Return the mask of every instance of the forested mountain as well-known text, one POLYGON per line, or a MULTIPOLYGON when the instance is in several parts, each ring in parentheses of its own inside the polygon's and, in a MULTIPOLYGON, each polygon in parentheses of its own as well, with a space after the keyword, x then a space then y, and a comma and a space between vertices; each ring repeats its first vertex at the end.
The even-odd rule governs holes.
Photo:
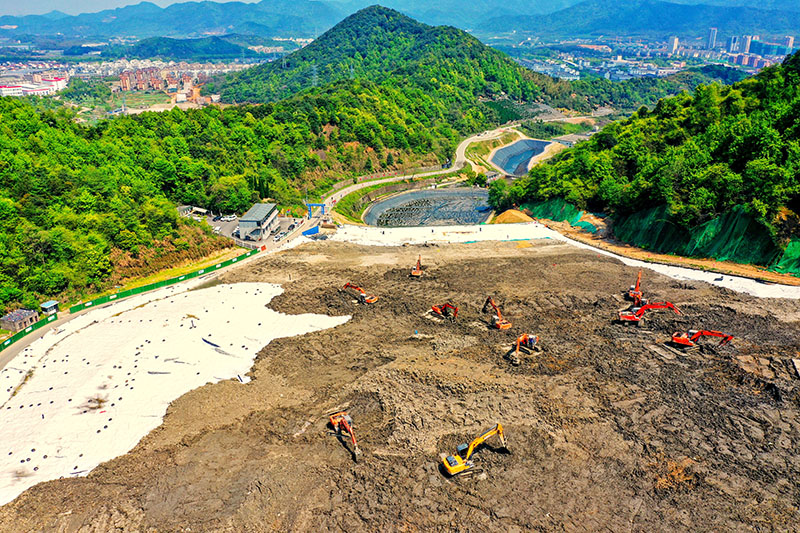
MULTIPOLYGON (((508 0, 501 2, 494 0, 475 0, 467 3, 462 0, 382 0, 380 5, 399 11, 427 24, 438 25, 452 25, 463 29, 480 30, 487 19, 501 15, 536 15, 555 12, 580 2, 582 0, 508 0)), ((376 3, 375 0, 328 0, 329 4, 338 8, 345 13, 352 13, 376 3)))
POLYGON ((540 85, 545 82, 545 77, 533 73, 517 65, 506 56, 484 45, 466 33, 451 27, 432 27, 418 22, 396 11, 373 5, 350 16, 307 46, 281 61, 259 66, 230 77, 218 89, 226 101, 253 102, 274 101, 315 85, 322 85, 339 80, 357 78, 389 83, 395 86, 415 86, 449 95, 457 100, 482 96, 493 97, 506 94, 516 99, 533 99, 541 92, 540 85))
POLYGON ((139 42, 131 46, 112 54, 102 54, 115 56, 145 58, 161 58, 186 60, 199 57, 206 58, 234 58, 258 55, 245 47, 230 42, 220 37, 211 37, 196 39, 174 39, 162 37, 153 37, 139 42))
POLYGON ((740 34, 794 34, 800 32, 800 19, 796 11, 780 10, 724 5, 697 5, 679 4, 657 0, 589 0, 557 12, 542 16, 503 15, 486 21, 485 29, 500 32, 515 30, 544 37, 568 37, 604 35, 665 37, 669 35, 694 36, 704 36, 710 27, 717 27, 721 35, 740 34))
MULTIPOLYGON (((669 2, 656 0, 546 0, 534 2, 523 0, 478 0, 471 2, 444 0, 433 2, 418 0, 385 0, 381 5, 392 8, 426 23, 452 25, 486 37, 514 31, 546 37, 574 37, 578 35, 629 35, 659 37, 675 33, 685 36, 702 36, 709 26, 719 27, 721 33, 781 35, 798 33, 800 4, 794 0, 674 0, 669 2)), ((350 14, 372 4, 374 0, 263 0, 257 3, 203 1, 179 3, 163 8, 149 2, 97 12, 71 16, 56 12, 22 17, 0 16, 0 34, 18 38, 28 35, 94 39, 106 37, 200 37, 238 33, 271 37, 307 37, 319 35, 350 14)))
POLYGON ((132 45, 88 46, 83 45, 69 47, 62 52, 67 56, 80 56, 99 52, 103 58, 152 59, 202 61, 248 58, 257 58, 266 59, 270 57, 248 47, 252 46, 279 47, 284 49, 284 53, 300 47, 292 41, 274 40, 262 37, 236 34, 232 34, 219 37, 209 37, 193 39, 176 39, 164 37, 155 37, 144 39, 132 45))
MULTIPOLYGON (((459 108, 479 108, 481 113, 491 115, 492 110, 480 102, 508 99, 523 102, 538 102, 585 111, 604 105, 628 106, 654 103, 659 98, 729 75, 728 69, 711 67, 685 73, 666 79, 644 79, 618 83, 601 80, 570 82, 556 80, 521 67, 504 54, 487 46, 463 31, 448 26, 432 27, 418 22, 396 11, 373 5, 347 18, 309 45, 282 60, 258 66, 230 76, 206 87, 206 92, 220 92, 226 102, 269 102, 338 80, 363 79, 405 90, 421 91, 459 108)), ((517 117, 507 116, 502 120, 511 120, 517 117)))
POLYGON ((669 224, 687 233, 698 225, 738 208, 743 210, 756 220, 771 237, 777 248, 784 247, 791 236, 800 238, 800 52, 787 58, 784 64, 765 69, 756 76, 730 86, 711 85, 698 87, 693 95, 683 94, 661 100, 651 112, 644 108, 627 120, 613 123, 584 143, 559 155, 551 163, 535 167, 528 177, 515 183, 509 190, 498 184, 491 196, 498 207, 560 197, 583 209, 607 212, 619 220, 662 207, 669 224))

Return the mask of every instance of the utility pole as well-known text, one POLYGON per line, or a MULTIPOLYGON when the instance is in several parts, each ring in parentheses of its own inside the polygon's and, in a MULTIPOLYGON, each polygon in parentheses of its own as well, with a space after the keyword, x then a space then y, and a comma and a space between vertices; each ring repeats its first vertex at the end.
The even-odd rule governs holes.
POLYGON ((312 66, 312 87, 316 88, 319 84, 319 80, 318 71, 316 63, 315 62, 312 66))

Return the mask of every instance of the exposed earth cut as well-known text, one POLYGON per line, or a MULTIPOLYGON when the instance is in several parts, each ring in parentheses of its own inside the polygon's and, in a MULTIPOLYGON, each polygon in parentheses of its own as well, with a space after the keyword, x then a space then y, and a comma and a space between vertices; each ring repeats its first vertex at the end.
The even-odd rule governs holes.
POLYGON ((280 283, 286 291, 269 304, 279 312, 354 315, 351 321, 332 329, 273 341, 259 353, 248 384, 227 381, 194 390, 172 403, 164 422, 129 453, 97 468, 87 477, 40 483, 0 510, 1 531, 531 531, 794 531, 800 521, 800 402, 800 301, 758 299, 698 282, 682 282, 645 270, 642 288, 650 301, 672 301, 684 314, 654 310, 640 329, 611 323, 625 304, 621 292, 635 281, 637 271, 613 259, 553 241, 395 247, 368 247, 328 241, 313 243, 261 259, 220 276, 221 283, 252 281, 280 283), (474 457, 480 472, 451 480, 441 473, 439 453, 449 454, 498 421, 505 426, 509 453, 490 440, 474 457), (707 341, 695 353, 679 354, 664 345, 674 331, 703 328, 734 334, 733 343, 720 348, 707 341), (327 432, 327 414, 343 407, 351 413, 362 453, 355 464, 349 448, 327 432), (540 335, 542 351, 523 356, 519 367, 503 358, 513 338, 524 332, 540 335), (507 331, 492 330, 481 305, 492 294, 513 327, 507 331), (422 315, 432 306, 447 302, 460 307, 456 322, 438 322, 422 315), (338 290, 349 280, 380 298, 374 305, 362 305, 338 290), (425 273, 419 281, 408 278, 419 253, 425 273))

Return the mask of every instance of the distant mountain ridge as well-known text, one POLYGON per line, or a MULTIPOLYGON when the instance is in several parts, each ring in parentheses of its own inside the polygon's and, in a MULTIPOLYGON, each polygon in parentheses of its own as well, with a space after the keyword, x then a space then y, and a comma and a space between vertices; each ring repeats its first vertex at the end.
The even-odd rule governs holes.
POLYGON ((702 4, 729 7, 753 7, 761 9, 800 12, 800 2, 793 0, 704 0, 700 1, 696 0, 673 0, 674 3, 683 4, 702 4))
POLYGON ((655 0, 589 0, 556 12, 541 16, 500 16, 486 22, 486 29, 497 31, 516 30, 543 36, 585 36, 608 35, 632 36, 659 35, 704 36, 709 27, 716 27, 721 34, 775 34, 800 32, 800 17, 796 12, 761 9, 753 7, 679 4, 655 0))
MULTIPOLYGON (((431 25, 451 25, 482 35, 489 33, 508 33, 515 30, 546 36, 596 35, 601 34, 634 35, 675 33, 699 36, 710 26, 718 27, 721 32, 777 34, 790 31, 800 31, 800 0, 674 0, 670 2, 651 0, 544 0, 533 2, 526 0, 476 0, 468 2, 461 0, 381 0, 382 5, 431 25)), ((0 30, 0 35, 57 35, 69 37, 130 37, 142 39, 150 37, 202 37, 238 33, 271 37, 282 36, 310 37, 319 35, 352 13, 373 4, 376 0, 263 0, 257 3, 200 1, 173 4, 165 8, 146 2, 115 9, 72 16, 56 11, 46 14, 20 17, 0 16, 0 25, 17 28, 0 30)))
POLYGON ((266 36, 313 36, 316 29, 322 30, 333 25, 345 15, 339 10, 323 2, 312 0, 264 0, 255 4, 236 2, 221 3, 208 1, 179 3, 162 8, 150 2, 145 2, 120 8, 74 16, 32 15, 22 17, 0 16, 0 25, 17 27, 12 30, 5 30, 6 34, 64 35, 71 37, 83 36, 130 37, 142 38, 163 36, 172 37, 201 36, 232 33, 253 33, 266 36))

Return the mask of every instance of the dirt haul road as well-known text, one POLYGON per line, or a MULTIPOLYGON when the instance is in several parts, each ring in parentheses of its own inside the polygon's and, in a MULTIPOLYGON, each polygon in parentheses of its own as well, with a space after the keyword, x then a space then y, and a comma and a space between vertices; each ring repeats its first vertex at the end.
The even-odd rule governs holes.
POLYGON ((684 313, 653 311, 646 327, 629 328, 611 323, 636 272, 615 260, 553 241, 414 247, 368 247, 328 242, 313 243, 267 257, 221 276, 223 282, 260 281, 282 283, 286 290, 269 305, 285 313, 353 314, 353 320, 333 329, 274 341, 260 352, 247 385, 228 381, 195 389, 173 403, 162 425, 129 453, 98 467, 86 478, 64 479, 37 485, 0 510, 1 531, 416 531, 664 531, 795 530, 800 522, 800 410, 795 359, 800 358, 800 302, 759 299, 698 283, 684 283, 646 271, 642 285, 647 298, 673 301, 684 313), (510 453, 503 453, 492 440, 475 455, 479 474, 450 480, 440 473, 438 453, 451 453, 497 421, 505 426, 510 453), (735 335, 732 345, 679 356, 661 345, 672 332, 692 328, 716 329, 735 335), (346 407, 352 416, 362 452, 356 465, 346 447, 326 432, 327 412, 346 407), (524 332, 539 334, 544 351, 524 356, 521 366, 513 367, 501 355, 516 334, 524 332), (510 331, 492 330, 480 308, 491 293, 514 325, 510 331), (456 323, 437 323, 421 315, 432 305, 450 301, 461 309, 456 323), (376 304, 364 307, 337 290, 348 280, 381 297, 376 304), (420 252, 426 272, 421 281, 409 280, 408 273, 420 252))

